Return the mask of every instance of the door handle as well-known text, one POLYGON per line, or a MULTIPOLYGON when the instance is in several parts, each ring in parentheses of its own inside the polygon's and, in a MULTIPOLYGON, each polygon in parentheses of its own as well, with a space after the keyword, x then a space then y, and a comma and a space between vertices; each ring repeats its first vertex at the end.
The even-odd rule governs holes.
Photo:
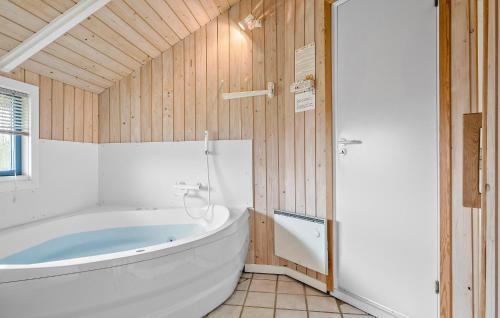
POLYGON ((337 141, 338 147, 338 154, 342 155, 346 155, 347 154, 347 150, 346 146, 349 145, 362 144, 362 141, 360 140, 348 140, 344 138, 342 138, 337 141))
POLYGON ((347 145, 358 144, 362 144, 362 141, 360 140, 348 140, 344 138, 342 138, 336 142, 340 145, 347 145))

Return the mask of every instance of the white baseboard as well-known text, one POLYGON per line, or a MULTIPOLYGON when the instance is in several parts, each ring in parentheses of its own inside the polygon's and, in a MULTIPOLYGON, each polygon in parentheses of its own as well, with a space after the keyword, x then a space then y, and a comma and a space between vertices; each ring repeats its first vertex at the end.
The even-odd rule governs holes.
POLYGON ((283 266, 268 265, 254 264, 245 264, 245 272, 256 273, 260 273, 273 274, 286 275, 299 281, 314 288, 324 292, 327 292, 326 284, 308 276, 304 274, 283 266))
POLYGON ((391 310, 383 306, 366 299, 362 298, 340 289, 336 289, 330 294, 333 296, 369 314, 379 318, 409 318, 409 317, 400 313, 391 310))

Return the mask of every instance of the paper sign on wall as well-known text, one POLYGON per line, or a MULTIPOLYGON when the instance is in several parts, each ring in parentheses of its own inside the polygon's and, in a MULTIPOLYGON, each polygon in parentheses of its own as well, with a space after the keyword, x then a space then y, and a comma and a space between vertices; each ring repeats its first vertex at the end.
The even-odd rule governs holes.
MULTIPOLYGON (((295 51, 295 77, 296 83, 301 81, 314 80, 315 76, 315 43, 313 42, 295 51)), ((295 112, 301 112, 314 109, 315 107, 315 93, 314 88, 303 92, 295 92, 295 112)))

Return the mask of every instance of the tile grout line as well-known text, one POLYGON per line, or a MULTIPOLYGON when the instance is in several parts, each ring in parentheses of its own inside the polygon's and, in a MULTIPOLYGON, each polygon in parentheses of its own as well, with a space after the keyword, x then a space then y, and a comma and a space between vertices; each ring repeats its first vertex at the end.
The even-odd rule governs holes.
POLYGON ((302 284, 304 295, 305 300, 306 312, 306 317, 309 318, 309 311, 307 297, 306 285, 304 284, 302 284))
POLYGON ((244 299, 240 313, 239 317, 241 318, 244 310, 247 298, 250 290, 250 286, 252 282, 254 274, 252 272, 251 276, 253 277, 249 278, 249 282, 248 287, 245 292, 245 296, 244 299))
MULTIPOLYGON (((242 290, 245 294, 242 305, 241 306, 241 310, 238 317, 241 318, 243 317, 243 312, 246 307, 251 307, 258 308, 269 309, 269 307, 261 306, 247 306, 246 304, 250 290, 250 287, 253 281, 254 280, 261 280, 274 281, 276 282, 274 290, 274 304, 273 308, 271 308, 273 311, 273 318, 276 318, 277 310, 278 310, 277 305, 278 288, 279 278, 282 275, 277 275, 275 280, 265 279, 255 279, 254 277, 254 273, 249 273, 252 275, 250 278, 242 277, 240 275, 240 279, 245 279, 241 282, 249 281, 248 286, 246 290, 242 290)), ((307 284, 302 284, 303 293, 305 300, 306 310, 294 309, 284 309, 282 310, 299 311, 306 312, 306 317, 310 317, 309 305, 307 298, 307 284)), ((333 297, 338 308, 338 314, 343 318, 344 314, 341 308, 342 301, 334 297, 333 297)), ((361 318, 368 318, 372 316, 364 314, 358 314, 356 313, 352 315, 358 316, 361 318)), ((321 311, 317 311, 317 312, 329 314, 331 312, 321 311)), ((239 307, 239 305, 229 304, 225 304, 228 306, 234 306, 239 307)), ((272 294, 273 292, 260 292, 258 293, 272 294)), ((287 295, 298 295, 296 294, 292 294, 284 293, 287 295)), ((330 295, 325 295, 326 298, 330 295)))
POLYGON ((276 277, 275 293, 274 296, 274 303, 273 318, 275 318, 276 317, 277 303, 278 288, 279 276, 278 274, 276 277))
POLYGON ((338 299, 334 297, 336 303, 339 311, 340 317, 342 318, 344 317, 342 312, 340 304, 338 299))

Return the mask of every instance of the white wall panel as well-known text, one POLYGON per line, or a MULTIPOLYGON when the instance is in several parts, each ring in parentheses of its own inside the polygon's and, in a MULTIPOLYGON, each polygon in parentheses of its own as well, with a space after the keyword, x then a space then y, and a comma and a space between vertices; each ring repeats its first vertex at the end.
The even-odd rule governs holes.
POLYGON ((23 223, 68 212, 73 212, 96 204, 98 199, 98 145, 90 144, 45 140, 39 140, 39 187, 32 190, 20 190, 13 192, 6 192, 0 193, 0 229, 23 223))
MULTIPOLYGON (((206 188, 207 183, 206 166, 203 141, 191 142, 164 142, 113 144, 99 144, 100 204, 113 204, 128 205, 140 207, 182 207, 182 197, 176 195, 173 185, 178 182, 183 182, 195 184, 199 182, 203 184, 203 189, 199 193, 199 198, 188 199, 188 204, 194 207, 206 204, 207 193, 206 188)), ((209 158, 212 187, 212 202, 230 207, 253 207, 252 176, 252 142, 248 140, 225 141, 211 141, 209 158)))

